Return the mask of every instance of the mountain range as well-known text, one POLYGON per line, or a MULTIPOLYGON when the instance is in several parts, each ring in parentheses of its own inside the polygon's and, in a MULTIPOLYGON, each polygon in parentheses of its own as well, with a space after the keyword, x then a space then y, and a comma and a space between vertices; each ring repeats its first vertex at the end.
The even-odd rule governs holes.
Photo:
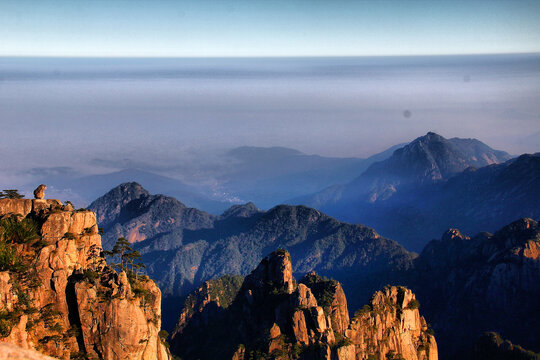
POLYGON ((294 149, 279 147, 266 148, 245 146, 232 149, 225 154, 229 165, 216 177, 221 189, 241 200, 253 202, 260 208, 267 209, 282 203, 291 198, 319 191, 331 185, 344 183, 354 179, 374 163, 388 158, 394 150, 403 145, 395 145, 388 149, 367 158, 347 158, 325 157, 318 155, 308 155, 294 149))
POLYGON ((133 161, 108 162, 97 159, 91 164, 113 167, 120 170, 101 174, 83 175, 75 169, 70 167, 36 168, 23 172, 28 183, 19 188, 29 194, 37 182, 47 184, 49 194, 62 200, 69 200, 78 207, 85 206, 119 183, 137 181, 153 193, 165 194, 182 200, 186 205, 204 210, 214 214, 219 214, 234 204, 252 201, 262 208, 268 209, 284 202, 288 199, 319 191, 333 184, 347 182, 358 176, 372 163, 388 158, 399 145, 396 146, 367 158, 343 158, 308 155, 294 149, 279 147, 257 147, 247 146, 239 147, 212 155, 201 155, 194 161, 181 160, 167 168, 167 173, 175 175, 164 175, 159 172, 166 168, 133 161))
POLYGON ((470 233, 485 231, 494 231, 501 225, 522 217, 540 218, 540 159, 538 154, 525 154, 513 159, 506 153, 490 149, 487 145, 473 139, 446 139, 432 132, 395 151, 390 158, 372 165, 359 177, 348 184, 329 188, 319 193, 289 202, 312 206, 343 221, 362 223, 375 228, 383 235, 394 239, 410 250, 420 251, 426 243, 451 227, 458 227, 470 233))
POLYGON ((156 174, 152 172, 139 169, 128 168, 123 170, 102 174, 81 176, 77 174, 66 175, 65 173, 38 176, 30 185, 24 186, 22 188, 32 189, 36 182, 47 184, 49 192, 52 196, 58 197, 65 200, 69 200, 79 207, 86 206, 98 197, 102 195, 113 187, 121 183, 132 181, 136 181, 144 184, 150 190, 154 192, 168 194, 172 196, 180 198, 191 206, 207 209, 210 211, 222 211, 230 206, 230 202, 217 199, 207 192, 198 187, 186 183, 180 180, 156 174))
POLYGON ((149 275, 158 282, 165 295, 184 295, 206 280, 227 274, 247 274, 268 253, 279 248, 287 248, 296 259, 293 265, 295 272, 302 273, 315 270, 324 275, 346 274, 351 277, 376 272, 383 272, 389 265, 405 269, 415 256, 393 241, 383 238, 373 230, 361 225, 342 223, 316 210, 302 206, 281 205, 266 211, 259 210, 252 203, 234 206, 218 217, 199 210, 187 207, 175 199, 162 195, 151 195, 137 183, 127 183, 119 186, 94 202, 89 208, 96 212, 98 221, 104 229, 103 243, 105 248, 111 248, 118 237, 123 236, 132 241, 143 256, 149 275))
POLYGON ((449 229, 440 240, 434 240, 427 244, 422 252, 407 271, 401 273, 396 280, 406 284, 414 291, 422 305, 423 314, 433 326, 438 342, 445 345, 444 354, 450 358, 466 358, 466 354, 470 353, 480 333, 484 331, 496 331, 506 339, 536 351, 540 351, 540 337, 534 321, 529 320, 540 316, 540 304, 536 300, 540 295, 540 227, 538 221, 525 218, 513 222, 501 228, 493 234, 482 232, 471 237, 464 235, 457 229, 449 229), (445 346, 447 344, 459 345, 454 348, 445 346))
MULTIPOLYGON (((492 235, 483 233, 470 239, 455 229, 444 234, 443 240, 430 242, 419 256, 408 251, 396 242, 382 237, 369 227, 343 223, 309 207, 281 205, 267 211, 261 211, 253 204, 236 205, 218 216, 187 207, 175 199, 162 195, 152 195, 136 183, 127 183, 115 188, 92 204, 100 226, 104 227, 104 245, 111 247, 116 237, 125 236, 134 241, 134 247, 141 253, 149 275, 156 280, 165 295, 163 327, 170 329, 180 313, 179 301, 205 281, 229 274, 247 275, 268 252, 281 248, 287 249, 293 257, 292 270, 300 276, 312 270, 341 281, 348 294, 350 309, 357 309, 369 299, 370 294, 388 284, 400 284, 412 287, 423 307, 426 317, 440 337, 441 356, 450 358, 452 342, 470 350, 481 331, 497 331, 513 342, 538 350, 538 340, 531 329, 516 330, 513 319, 540 313, 535 301, 538 291, 536 276, 540 273, 536 251, 539 243, 537 222, 529 218, 511 224, 492 235), (505 306, 521 311, 516 312, 505 310, 505 306), (455 313, 470 315, 463 319, 455 313), (509 316, 499 316, 504 310, 509 316)), ((537 156, 525 155, 512 161, 461 174, 466 176, 482 171, 499 173, 499 168, 515 173, 509 166, 527 167, 534 175, 537 156)))

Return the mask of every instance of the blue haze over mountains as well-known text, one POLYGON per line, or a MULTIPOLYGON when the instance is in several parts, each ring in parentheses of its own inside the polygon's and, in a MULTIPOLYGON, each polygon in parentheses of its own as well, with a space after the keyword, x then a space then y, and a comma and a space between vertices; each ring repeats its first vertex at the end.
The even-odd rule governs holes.
POLYGON ((82 207, 122 181, 139 181, 152 192, 161 192, 177 197, 189 205, 219 213, 233 203, 253 201, 261 208, 268 208, 298 196, 314 193, 334 184, 345 184, 361 174, 372 162, 389 156, 396 144, 403 144, 431 130, 448 137, 475 137, 494 147, 515 154, 538 151, 540 128, 540 55, 513 55, 335 58, 122 59, 78 58, 0 58, 0 115, 3 135, 0 182, 5 188, 16 187, 30 194, 37 181, 49 184, 49 194, 64 200, 69 199, 82 207), (367 161, 362 160, 382 151, 382 155, 367 161))
POLYGON ((439 56, 415 57, 208 59, 0 58, 0 115, 3 135, 0 183, 17 185, 30 176, 58 171, 79 177, 135 168, 180 180, 192 185, 214 185, 229 163, 221 157, 230 149, 241 146, 271 147, 280 146, 326 157, 364 158, 432 131, 448 137, 472 137, 514 154, 537 151, 540 131, 540 55, 439 56))

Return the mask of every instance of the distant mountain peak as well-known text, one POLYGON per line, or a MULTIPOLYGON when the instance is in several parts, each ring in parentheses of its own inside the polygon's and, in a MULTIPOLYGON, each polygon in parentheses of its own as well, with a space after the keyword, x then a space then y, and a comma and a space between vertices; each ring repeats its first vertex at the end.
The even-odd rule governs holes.
MULTIPOLYGON (((150 193, 145 189, 144 189, 142 185, 136 182, 125 182, 127 183, 123 183, 116 187, 110 190, 109 192, 119 191, 124 193, 125 194, 131 194, 136 195, 134 194, 143 195, 150 195, 150 193)), ((139 197, 141 196, 136 196, 139 197)))
POLYGON ((508 153, 496 150, 476 139, 451 138, 447 139, 435 132, 429 132, 425 135, 417 138, 405 146, 396 150, 389 159, 372 165, 365 173, 373 175, 377 174, 394 178, 391 182, 398 178, 400 182, 406 181, 420 182, 433 181, 447 178, 470 167, 480 167, 503 162, 511 158, 508 153))
POLYGON ((221 215, 226 218, 229 217, 249 217, 256 213, 260 212, 262 210, 259 210, 253 202, 249 202, 245 204, 242 204, 234 205, 227 210, 221 215))
POLYGON ((122 207, 134 200, 143 197, 147 197, 151 194, 137 182, 127 182, 119 185, 107 192, 107 193, 90 204, 89 208, 96 212, 97 220, 100 225, 105 228, 117 218, 121 211, 122 207))
POLYGON ((444 137, 434 132, 430 131, 423 136, 418 138, 417 141, 418 139, 431 140, 431 141, 435 140, 439 141, 446 140, 444 137))

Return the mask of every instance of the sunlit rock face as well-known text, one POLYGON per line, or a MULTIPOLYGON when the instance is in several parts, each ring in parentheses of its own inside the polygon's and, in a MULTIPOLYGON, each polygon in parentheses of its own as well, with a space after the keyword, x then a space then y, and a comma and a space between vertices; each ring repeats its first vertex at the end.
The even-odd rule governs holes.
POLYGON ((219 357, 225 359, 248 359, 254 356, 273 356, 280 359, 307 359, 348 360, 395 357, 410 360, 438 360, 437 344, 425 320, 419 313, 417 300, 411 291, 403 287, 388 287, 374 294, 370 302, 350 320, 345 294, 339 282, 321 277, 312 272, 298 282, 292 277, 290 254, 282 249, 269 255, 240 283, 236 283, 234 291, 230 289, 232 282, 227 279, 218 279, 207 282, 189 297, 171 340, 173 351, 185 359, 210 359, 219 357), (222 306, 220 296, 225 295, 234 299, 227 301, 228 306, 222 306))
POLYGON ((64 205, 57 200, 45 199, 1 199, 0 204, 0 238, 4 251, 10 252, 10 261, 2 261, 0 275, 0 342, 12 344, 24 349, 33 349, 56 358, 67 359, 87 356, 102 359, 118 360, 122 359, 161 360, 169 359, 169 354, 159 334, 161 322, 161 293, 155 284, 146 277, 128 277, 124 271, 118 274, 105 264, 95 213, 85 210, 76 211, 69 205, 64 205))

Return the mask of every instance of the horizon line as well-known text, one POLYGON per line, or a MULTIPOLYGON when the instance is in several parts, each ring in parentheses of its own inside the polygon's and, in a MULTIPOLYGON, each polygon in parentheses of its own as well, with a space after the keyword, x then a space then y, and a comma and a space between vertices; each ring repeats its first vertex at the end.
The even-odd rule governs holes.
POLYGON ((366 55, 267 55, 223 56, 146 56, 138 55, 128 56, 116 55, 112 56, 102 55, 0 55, 0 59, 11 58, 19 58, 52 59, 56 58, 69 59, 281 59, 308 58, 372 58, 395 57, 441 57, 464 56, 494 56, 517 55, 540 55, 540 51, 535 52, 514 52, 474 53, 437 54, 396 54, 378 55, 374 54, 366 55))

